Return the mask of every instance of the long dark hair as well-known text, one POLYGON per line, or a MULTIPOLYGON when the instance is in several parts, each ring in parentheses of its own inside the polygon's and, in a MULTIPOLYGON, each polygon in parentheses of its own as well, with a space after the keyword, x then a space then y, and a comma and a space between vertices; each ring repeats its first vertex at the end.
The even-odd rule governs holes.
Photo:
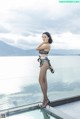
POLYGON ((48 42, 51 44, 53 41, 51 36, 49 32, 45 32, 42 34, 46 34, 49 38, 48 42))

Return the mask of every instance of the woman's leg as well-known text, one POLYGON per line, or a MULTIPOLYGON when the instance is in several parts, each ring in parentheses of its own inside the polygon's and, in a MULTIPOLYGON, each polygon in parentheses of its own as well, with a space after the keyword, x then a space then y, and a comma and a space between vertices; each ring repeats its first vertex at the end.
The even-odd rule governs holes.
MULTIPOLYGON (((48 99, 47 92, 47 83, 46 74, 47 70, 49 67, 48 63, 46 62, 44 62, 44 63, 40 69, 39 80, 39 81, 43 95, 43 99, 46 100, 44 99, 48 99)), ((43 102, 44 104, 44 101, 43 102)))

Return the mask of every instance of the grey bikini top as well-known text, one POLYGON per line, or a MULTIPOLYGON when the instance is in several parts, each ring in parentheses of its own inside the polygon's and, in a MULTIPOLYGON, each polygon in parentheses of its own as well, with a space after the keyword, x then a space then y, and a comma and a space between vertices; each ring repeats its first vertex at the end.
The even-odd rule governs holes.
POLYGON ((48 54, 50 52, 48 51, 44 51, 44 49, 38 51, 40 52, 38 53, 43 54, 48 54))

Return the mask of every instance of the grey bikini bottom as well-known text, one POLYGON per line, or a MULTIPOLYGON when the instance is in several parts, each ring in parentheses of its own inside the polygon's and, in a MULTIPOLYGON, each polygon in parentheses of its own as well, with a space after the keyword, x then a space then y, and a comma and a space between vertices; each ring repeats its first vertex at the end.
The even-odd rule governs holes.
POLYGON ((40 61, 40 67, 45 63, 43 62, 48 62, 50 71, 52 72, 50 73, 54 73, 54 70, 51 65, 50 61, 46 56, 43 60, 41 57, 42 56, 39 56, 38 61, 39 63, 40 61))

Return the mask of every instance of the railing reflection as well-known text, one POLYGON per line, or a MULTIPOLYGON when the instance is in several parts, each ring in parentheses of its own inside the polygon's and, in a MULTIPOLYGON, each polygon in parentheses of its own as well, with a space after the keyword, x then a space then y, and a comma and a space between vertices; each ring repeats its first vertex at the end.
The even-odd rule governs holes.
POLYGON ((44 111, 46 110, 42 109, 41 110, 41 111, 43 115, 43 119, 50 119, 50 117, 48 113, 44 111))

